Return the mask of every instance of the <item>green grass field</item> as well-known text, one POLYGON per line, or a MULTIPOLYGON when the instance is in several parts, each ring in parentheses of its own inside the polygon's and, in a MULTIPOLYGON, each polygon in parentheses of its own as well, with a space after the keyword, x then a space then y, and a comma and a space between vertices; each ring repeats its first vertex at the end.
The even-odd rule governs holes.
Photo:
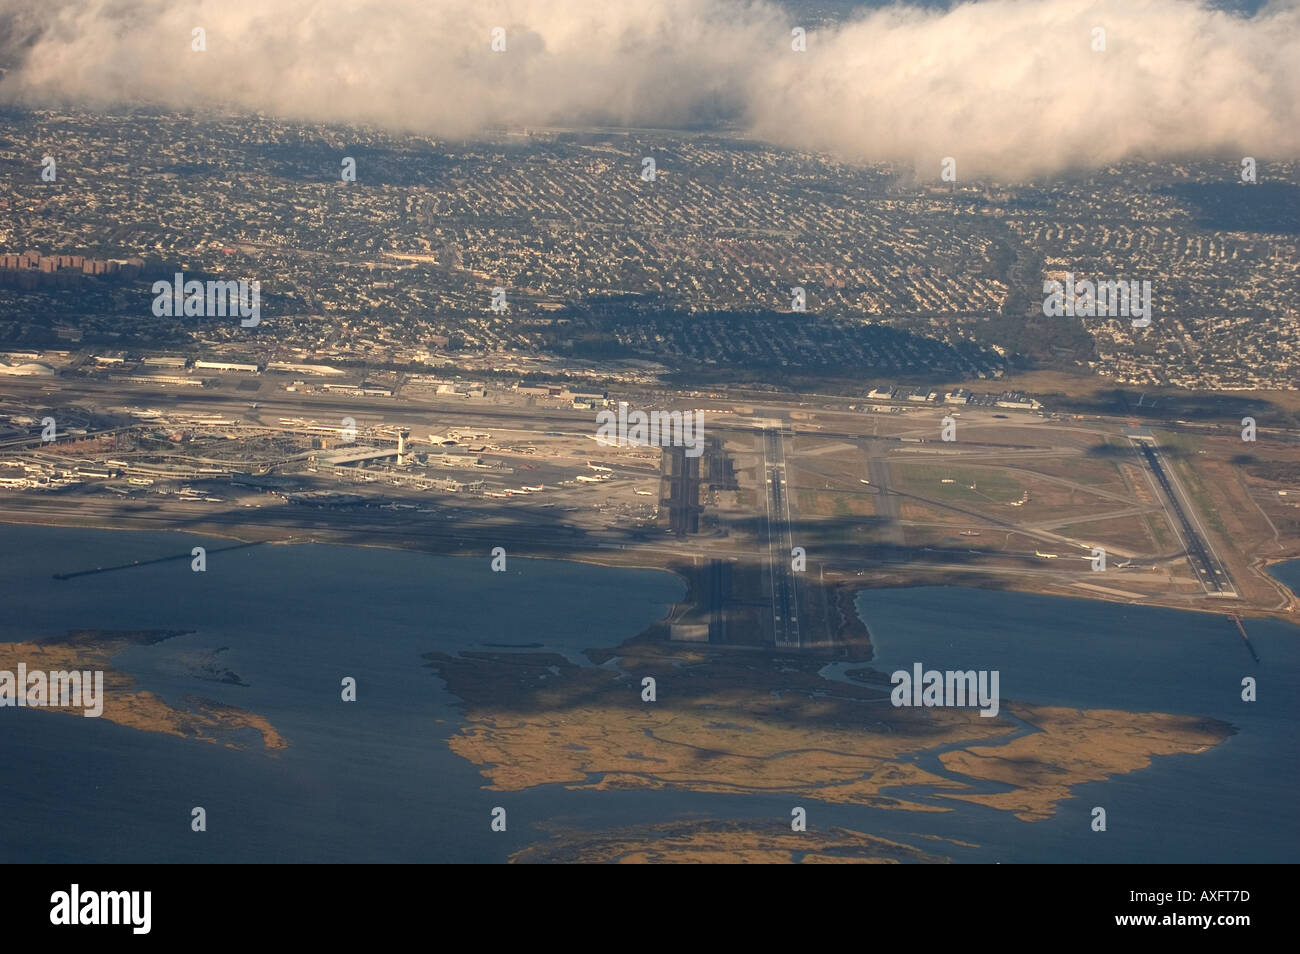
POLYGON ((992 468, 972 467, 961 467, 938 462, 902 462, 892 458, 890 462, 893 482, 897 489, 939 501, 983 505, 1004 505, 1020 499, 1024 488, 1014 477, 992 468), (946 479, 951 479, 954 483, 942 483, 946 479))

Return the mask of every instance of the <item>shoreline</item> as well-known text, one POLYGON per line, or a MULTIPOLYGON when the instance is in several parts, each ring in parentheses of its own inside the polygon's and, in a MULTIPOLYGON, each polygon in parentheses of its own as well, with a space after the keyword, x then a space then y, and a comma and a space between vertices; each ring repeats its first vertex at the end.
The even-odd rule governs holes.
MULTIPOLYGON (((1246 619, 1272 619, 1300 626, 1300 622, 1288 611, 1247 605, 1218 607, 1179 604, 1171 601, 1117 599, 1098 591, 1059 592, 1070 585, 1065 582, 1023 586, 999 578, 995 587, 965 583, 962 578, 980 571, 953 573, 944 580, 945 570, 901 572, 883 566, 875 577, 833 578, 825 582, 839 615, 831 646, 814 646, 802 651, 810 653, 843 655, 845 651, 859 650, 854 660, 869 662, 875 654, 869 626, 856 611, 856 597, 865 590, 931 587, 954 587, 976 590, 995 590, 1061 598, 1198 613, 1229 618, 1236 615, 1246 619)), ((84 518, 76 512, 67 513, 68 520, 51 521, 46 513, 39 519, 25 520, 15 513, 0 513, 0 525, 31 526, 71 529, 188 534, 250 545, 295 545, 317 543, 325 545, 412 552, 463 558, 482 556, 457 545, 422 545, 417 541, 383 541, 363 538, 365 532, 343 527, 323 527, 288 535, 288 539, 271 524, 245 523, 236 525, 199 521, 191 528, 141 526, 129 519, 110 522, 84 518)), ((510 553, 517 558, 569 562, 612 568, 637 569, 670 573, 683 583, 684 597, 672 604, 668 613, 632 638, 638 639, 698 608, 688 566, 676 559, 651 562, 636 558, 637 550, 542 550, 525 546, 510 553)), ((1259 557, 1262 568, 1295 561, 1300 557, 1259 557)), ((703 644, 709 648, 758 649, 777 651, 773 646, 703 644)), ((1292 592, 1282 581, 1272 578, 1280 589, 1292 592)))
MULTIPOLYGON (((946 810, 934 799, 949 798, 1005 813, 1023 822, 1048 821, 1076 796, 1078 786, 1147 770, 1160 755, 1201 753, 1227 740, 1231 726, 1190 714, 1008 702, 1007 712, 1039 730, 1025 735, 966 710, 890 708, 887 687, 869 679, 827 689, 826 653, 670 640, 669 622, 691 602, 690 579, 668 567, 685 581, 687 593, 664 617, 608 648, 576 650, 596 665, 586 666, 541 652, 516 654, 495 646, 472 652, 430 652, 423 656, 455 701, 456 724, 447 740, 452 752, 476 768, 485 792, 524 792, 546 784, 578 789, 666 789, 694 793, 769 794, 774 791, 835 804, 918 813, 946 810), (657 706, 645 707, 634 684, 642 672, 664 673, 672 680, 657 706), (930 763, 917 765, 915 752, 929 753, 930 763), (707 753, 709 772, 701 774, 700 753, 707 753), (600 665, 619 656, 615 667, 600 665), (725 650, 749 650, 746 657, 725 650)), ((857 613, 858 579, 827 584, 841 632, 869 640, 854 663, 877 674, 868 625, 857 613)), ((417 548, 389 543, 333 543, 328 539, 313 542, 394 550, 417 548)), ((267 527, 228 527, 220 538, 267 527)), ((202 528, 160 531, 207 536, 202 528)), ((229 718, 262 719, 255 711, 229 718)), ((71 529, 110 529, 56 524, 71 529)))

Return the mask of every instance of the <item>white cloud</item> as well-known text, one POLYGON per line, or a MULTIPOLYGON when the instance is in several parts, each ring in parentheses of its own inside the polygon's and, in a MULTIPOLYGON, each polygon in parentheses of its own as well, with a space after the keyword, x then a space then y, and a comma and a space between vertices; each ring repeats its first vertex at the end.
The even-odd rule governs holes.
POLYGON ((798 15, 768 3, 728 0, 221 0, 0 0, 0 25, 10 37, 0 97, 25 104, 74 102, 94 106, 140 101, 176 106, 222 105, 309 120, 360 122, 449 136, 469 135, 489 125, 678 124, 729 116, 766 139, 796 147, 832 151, 849 159, 908 161, 929 177, 943 156, 955 156, 962 178, 988 172, 1006 176, 1105 164, 1126 158, 1201 155, 1279 157, 1300 155, 1300 0, 1275 3, 1251 18, 1228 15, 1195 0, 985 0, 944 11, 902 5, 864 12, 835 28, 809 32, 807 53, 792 52, 789 37, 798 15), (491 29, 506 27, 508 51, 491 52, 491 29), (190 51, 191 29, 206 29, 207 52, 190 51), (1091 50, 1095 26, 1106 29, 1106 52, 1091 50))

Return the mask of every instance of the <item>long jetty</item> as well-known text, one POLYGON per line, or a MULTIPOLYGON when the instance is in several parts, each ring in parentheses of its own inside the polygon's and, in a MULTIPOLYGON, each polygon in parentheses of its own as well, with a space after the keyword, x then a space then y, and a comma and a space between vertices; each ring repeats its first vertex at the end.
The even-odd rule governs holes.
MULTIPOLYGON (((53 574, 53 578, 59 580, 66 580, 88 575, 118 571, 180 560, 190 560, 192 556, 192 551, 179 554, 167 556, 146 560, 139 560, 126 564, 53 574)), ((213 553, 226 552, 261 545, 263 541, 244 542, 224 547, 207 550, 206 553, 213 553)))
POLYGON ((1242 618, 1238 615, 1232 614, 1229 618, 1233 620, 1237 627, 1245 644, 1253 659, 1256 663, 1260 662, 1259 658, 1250 641, 1246 630, 1245 630, 1242 618))

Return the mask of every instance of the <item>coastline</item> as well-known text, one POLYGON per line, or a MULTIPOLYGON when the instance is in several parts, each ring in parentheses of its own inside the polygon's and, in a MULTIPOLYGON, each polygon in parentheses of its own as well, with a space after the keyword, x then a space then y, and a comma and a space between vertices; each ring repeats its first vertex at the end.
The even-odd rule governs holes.
MULTIPOLYGON (((828 652, 867 663, 875 656, 870 630, 855 610, 857 595, 864 590, 947 586, 978 590, 986 589, 1198 613, 1228 618, 1235 616, 1297 623, 1294 613, 1300 602, 1285 583, 1274 578, 1277 588, 1291 594, 1290 611, 1225 602, 1221 608, 1171 600, 1118 598, 1096 590, 1070 589, 1067 582, 1021 585, 1022 581, 981 574, 978 569, 951 573, 944 569, 899 571, 886 565, 860 576, 830 575, 823 584, 830 592, 836 619, 829 645, 812 646, 803 651, 824 655, 828 652)), ((289 533, 272 523, 243 522, 236 524, 200 519, 187 528, 151 526, 130 516, 96 520, 72 510, 53 521, 46 512, 37 519, 21 519, 22 514, 5 510, 0 513, 0 524, 137 532, 182 533, 245 544, 284 545, 315 543, 371 549, 418 552, 453 557, 481 557, 485 554, 435 538, 374 539, 380 532, 396 536, 401 529, 379 525, 361 530, 340 526, 313 527, 309 530, 289 533)), ((544 548, 514 545, 509 554, 522 559, 553 560, 613 568, 639 569, 671 573, 682 582, 685 593, 664 616, 637 637, 699 610, 699 598, 694 589, 690 566, 682 559, 647 560, 640 549, 544 548)), ((1262 569, 1299 559, 1286 555, 1259 558, 1262 569)))
MULTIPOLYGON (((596 666, 578 665, 555 653, 513 653, 496 646, 470 652, 436 651, 424 656, 454 698, 459 718, 447 745, 475 769, 485 791, 520 792, 554 784, 573 791, 665 789, 703 794, 780 795, 918 815, 951 813, 963 802, 1025 821, 1046 822, 1074 797, 1078 786, 1143 771, 1159 756, 1195 754, 1215 748, 1232 734, 1231 726, 1197 716, 1008 703, 1009 720, 985 720, 969 710, 891 709, 886 687, 874 679, 830 688, 821 673, 826 653, 670 640, 670 621, 695 598, 682 565, 664 567, 686 581, 687 591, 667 615, 615 646, 584 653, 596 666), (651 672, 661 681, 658 705, 646 706, 637 680, 651 672), (914 764, 916 752, 925 753, 925 765, 914 764), (1022 721, 1038 730, 1024 736, 1022 721)), ((869 629, 856 613, 859 579, 828 583, 841 628, 860 649, 864 669, 875 653, 869 629)), ((340 540, 337 545, 426 550, 385 541, 340 540)), ((615 560, 580 559, 587 553, 543 557, 623 567, 615 560)), ((230 527, 217 539, 243 539, 230 533, 271 528, 230 527)), ((209 535, 202 525, 174 532, 209 535)), ((317 542, 334 543, 327 534, 313 533, 317 542)))

